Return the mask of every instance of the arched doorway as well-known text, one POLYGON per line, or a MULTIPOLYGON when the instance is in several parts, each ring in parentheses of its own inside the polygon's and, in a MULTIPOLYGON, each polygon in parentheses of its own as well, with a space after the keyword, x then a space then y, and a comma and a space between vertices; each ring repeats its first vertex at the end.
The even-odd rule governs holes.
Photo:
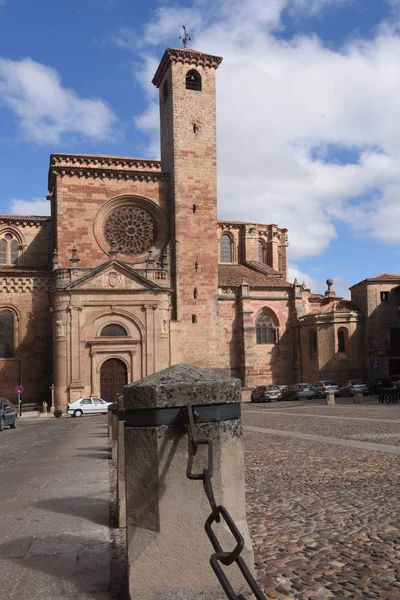
POLYGON ((123 394, 123 388, 127 383, 127 368, 125 364, 121 359, 112 358, 107 360, 102 364, 100 374, 100 394, 102 399, 113 402, 118 401, 118 397, 123 394))

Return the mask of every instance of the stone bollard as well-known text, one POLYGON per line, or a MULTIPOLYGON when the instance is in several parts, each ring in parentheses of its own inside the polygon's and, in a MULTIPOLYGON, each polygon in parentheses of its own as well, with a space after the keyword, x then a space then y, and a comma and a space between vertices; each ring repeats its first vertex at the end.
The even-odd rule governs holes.
POLYGON ((115 402, 111 411, 112 414, 111 419, 111 453, 112 451, 111 457, 113 461, 117 460, 118 433, 118 425, 119 421, 118 414, 118 406, 115 402))
POLYGON ((123 396, 120 396, 118 406, 119 406, 118 421, 117 446, 117 474, 116 497, 117 510, 118 528, 126 528, 126 496, 125 473, 125 458, 124 435, 125 422, 124 421, 124 409, 123 396))
MULTIPOLYGON (((225 595, 210 565, 210 558, 215 552, 205 531, 205 522, 212 512, 201 480, 188 480, 186 473, 188 462, 188 441, 187 428, 183 425, 185 412, 180 408, 190 404, 196 407, 198 421, 203 423, 195 426, 199 437, 213 440, 213 469, 212 482, 216 503, 226 507, 244 539, 244 548, 241 555, 253 573, 253 553, 245 515, 245 497, 244 462, 240 413, 241 390, 239 380, 219 375, 212 371, 189 365, 178 364, 124 387, 125 429, 127 558, 130 600, 227 600, 225 595), (210 422, 221 408, 220 420, 210 422)), ((242 593, 244 599, 253 597, 238 567, 223 567, 236 594, 242 593)), ((211 524, 223 550, 229 552, 235 547, 235 542, 222 518, 220 524, 211 524)), ((202 474, 207 465, 207 446, 200 445, 192 469, 202 474)))
POLYGON ((335 397, 334 393, 330 392, 327 392, 325 395, 325 399, 326 405, 335 405, 335 397))
POLYGON ((108 419, 107 424, 108 422, 108 436, 111 441, 112 433, 112 409, 116 407, 116 403, 113 403, 108 405, 108 410, 107 415, 108 419))
POLYGON ((360 392, 355 392, 354 395, 353 402, 354 404, 358 404, 362 403, 363 399, 363 394, 360 392))

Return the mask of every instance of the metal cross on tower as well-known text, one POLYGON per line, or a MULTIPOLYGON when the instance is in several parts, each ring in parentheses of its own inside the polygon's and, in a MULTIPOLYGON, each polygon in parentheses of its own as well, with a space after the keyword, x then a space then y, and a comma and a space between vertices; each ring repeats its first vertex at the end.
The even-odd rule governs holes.
POLYGON ((184 24, 182 27, 184 31, 184 35, 179 37, 180 40, 182 40, 183 46, 185 48, 187 48, 189 40, 190 42, 191 40, 191 39, 188 34, 186 28, 184 24))

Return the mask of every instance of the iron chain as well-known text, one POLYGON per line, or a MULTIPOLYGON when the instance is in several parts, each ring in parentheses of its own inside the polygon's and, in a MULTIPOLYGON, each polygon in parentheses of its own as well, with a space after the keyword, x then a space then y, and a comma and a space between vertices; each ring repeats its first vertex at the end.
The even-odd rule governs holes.
POLYGON ((211 439, 199 438, 195 421, 197 415, 190 404, 185 409, 188 434, 188 453, 187 476, 189 480, 202 480, 205 493, 212 511, 205 524, 205 531, 215 551, 210 558, 210 563, 226 595, 229 600, 247 600, 243 594, 237 595, 231 585, 221 565, 228 566, 234 563, 237 565, 254 596, 258 600, 267 600, 241 555, 244 547, 244 538, 235 524, 227 509, 221 505, 217 505, 212 484, 213 468, 213 443, 211 439), (223 550, 212 527, 213 522, 220 523, 222 518, 234 538, 236 543, 235 549, 228 552, 223 550), (200 445, 208 446, 207 467, 201 472, 193 472, 194 459, 200 445))

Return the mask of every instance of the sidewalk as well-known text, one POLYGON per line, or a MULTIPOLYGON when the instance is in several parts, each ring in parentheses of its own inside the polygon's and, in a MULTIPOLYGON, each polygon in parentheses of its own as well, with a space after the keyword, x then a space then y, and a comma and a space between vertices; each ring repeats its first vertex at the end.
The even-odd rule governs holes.
MULTIPOLYGON (((60 434, 54 442, 50 440, 24 457, 10 468, 1 472, 0 505, 0 548, 1 600, 56 600, 60 599, 99 600, 109 600, 110 559, 109 554, 109 467, 105 418, 95 417, 67 420, 60 428, 60 434)), ((42 419, 37 425, 37 436, 41 434, 42 419)), ((23 443, 23 432, 17 430, 23 443)), ((9 436, 10 445, 16 441, 9 436)))

